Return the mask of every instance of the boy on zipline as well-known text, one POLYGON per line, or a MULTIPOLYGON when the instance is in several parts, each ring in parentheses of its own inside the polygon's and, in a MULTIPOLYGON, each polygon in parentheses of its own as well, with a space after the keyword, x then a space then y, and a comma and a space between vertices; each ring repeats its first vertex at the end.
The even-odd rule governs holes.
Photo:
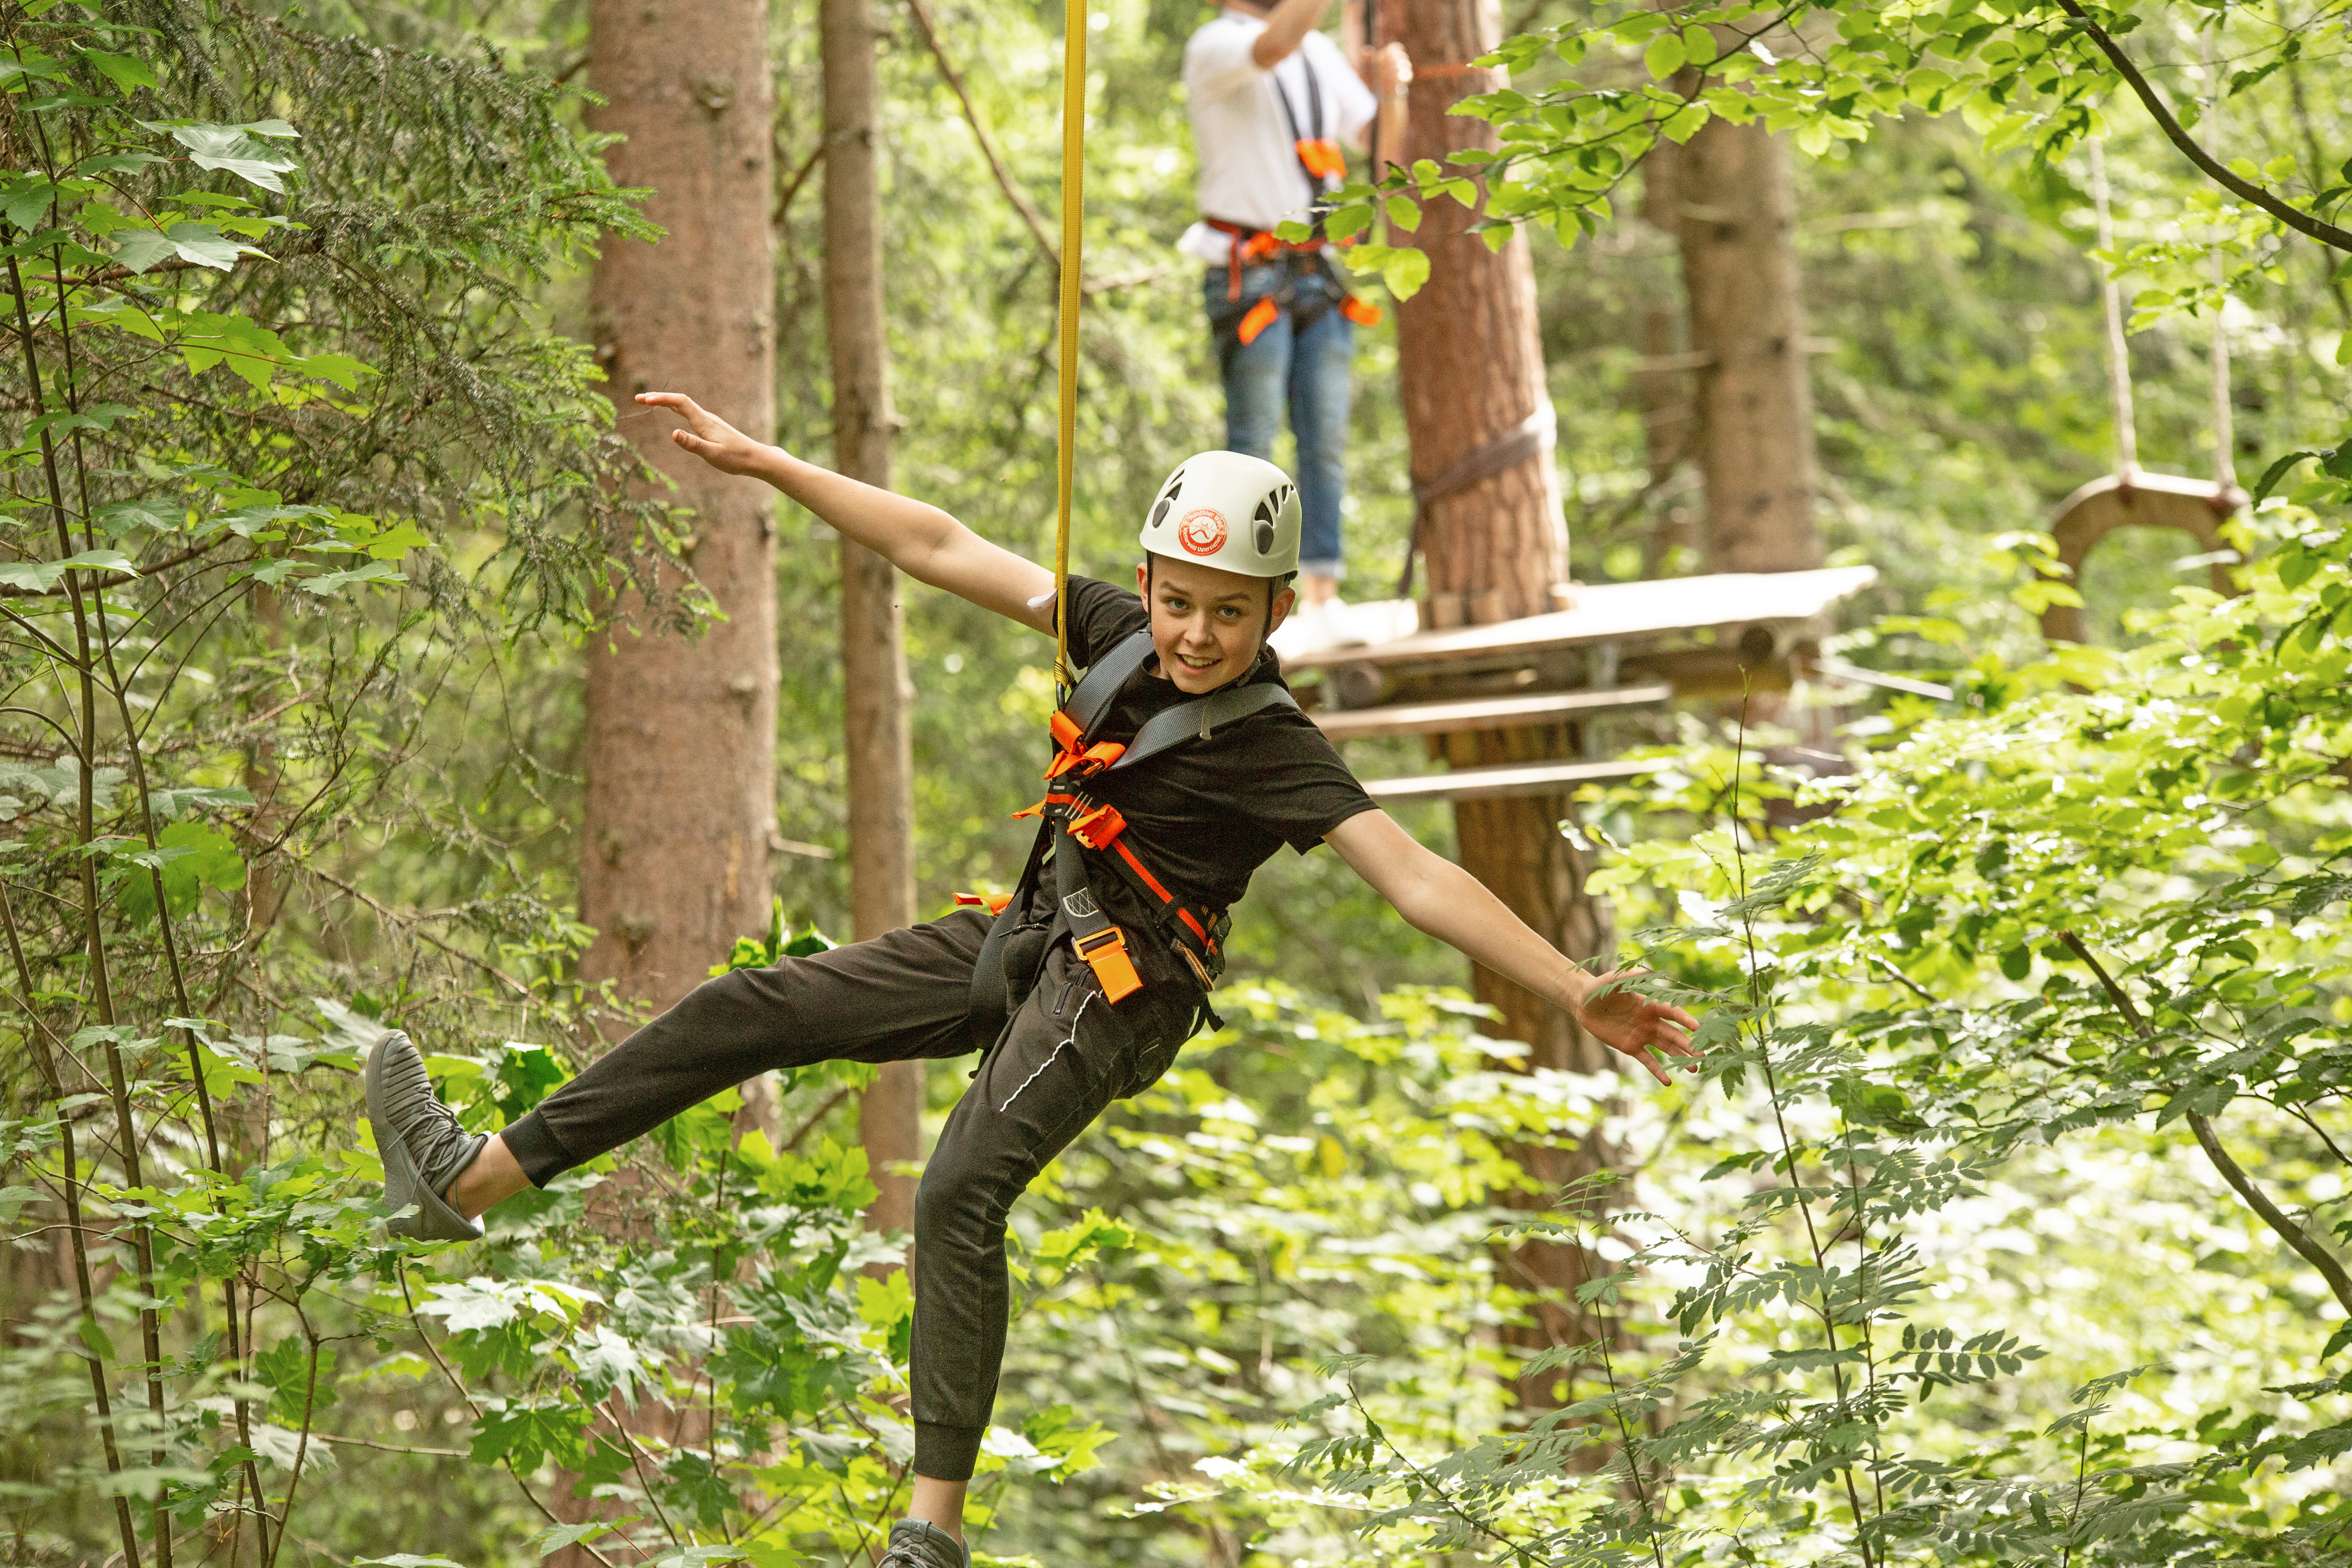
MULTIPOLYGON (((424 1238, 472 1239, 483 1211, 642 1135, 709 1097, 764 1072, 837 1058, 874 1063, 984 1054, 924 1171, 917 1200, 910 1383, 916 1435, 910 1517, 895 1524, 880 1568, 970 1568, 961 1532, 964 1496, 992 1412, 1010 1309, 1003 1242, 1009 1209, 1036 1174, 1107 1107, 1157 1082, 1209 1011, 1230 909, 1258 866, 1288 842, 1302 853, 1325 841, 1414 926, 1575 1015, 1584 1028, 1665 1081, 1661 1056, 1692 1057, 1690 1016, 1583 973, 1467 873, 1414 841, 1376 806, 1290 695, 1264 639, 1291 608, 1301 526, 1297 488, 1270 462, 1213 451, 1188 459, 1164 485, 1143 524, 1136 592, 1070 577, 1066 630, 1071 665, 1088 671, 1056 717, 1043 829, 1013 900, 998 917, 971 907, 877 939, 709 980, 497 1135, 468 1134, 436 1097, 415 1047, 397 1031, 378 1042, 367 1063, 368 1108, 392 1205, 418 1207, 394 1228, 424 1238)), ((637 401, 675 410, 688 422, 676 442, 723 472, 756 476, 912 576, 1055 637, 1054 574, 980 537, 939 509, 854 481, 751 440, 677 393, 646 393, 637 401)))

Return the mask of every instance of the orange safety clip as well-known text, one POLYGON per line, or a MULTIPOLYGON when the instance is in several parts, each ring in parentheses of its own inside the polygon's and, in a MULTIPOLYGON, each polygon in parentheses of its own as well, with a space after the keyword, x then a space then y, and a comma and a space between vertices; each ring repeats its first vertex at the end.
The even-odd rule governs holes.
POLYGON ((1127 951, 1122 930, 1114 926, 1087 937, 1076 938, 1074 944, 1077 954, 1091 966, 1107 1001, 1114 1005, 1142 988, 1143 984, 1127 951))
POLYGON ((1345 175, 1345 159, 1337 142, 1328 138, 1312 139, 1301 138, 1296 144, 1298 159, 1306 169, 1319 179, 1345 175))
POLYGON ((1341 313, 1350 321, 1368 327, 1379 325, 1384 316, 1380 307, 1360 297, 1350 294, 1343 299, 1340 304, 1341 313))
POLYGON ((1242 319, 1237 332, 1239 342, 1244 345, 1250 344, 1278 318, 1281 310, 1271 297, 1260 299, 1242 319))
POLYGON ((960 907, 983 907, 992 915, 1001 914, 1010 902, 1012 894, 992 893, 985 894, 959 892, 954 895, 954 904, 960 907))
POLYGON ((1126 745, 1117 742, 1099 742, 1081 752, 1065 750, 1055 757, 1044 775, 1048 782, 1074 771, 1083 777, 1101 771, 1115 763, 1125 752, 1126 745))
POLYGON ((1098 851, 1108 849, 1127 826, 1123 817, 1114 805, 1102 805, 1072 819, 1067 829, 1072 837, 1087 848, 1098 851))
POLYGON ((1071 804, 1076 798, 1071 795, 1049 794, 1030 806, 1011 814, 1013 820, 1040 816, 1048 805, 1071 804))

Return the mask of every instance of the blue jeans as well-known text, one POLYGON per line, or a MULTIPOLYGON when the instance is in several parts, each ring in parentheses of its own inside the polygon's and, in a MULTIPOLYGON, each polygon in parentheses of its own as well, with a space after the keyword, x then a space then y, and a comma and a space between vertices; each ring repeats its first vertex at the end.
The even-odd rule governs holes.
MULTIPOLYGON (((1226 448, 1270 459, 1286 405, 1297 448, 1295 472, 1302 505, 1301 571, 1335 577, 1342 576, 1340 526, 1352 385, 1353 324, 1334 303, 1304 331, 1296 330, 1291 312, 1286 310, 1247 345, 1232 345, 1223 356, 1223 377, 1227 402, 1226 448)), ((1228 269, 1212 267, 1203 282, 1203 303, 1213 323, 1233 318, 1282 285, 1286 269, 1277 263, 1244 268, 1239 301, 1230 300, 1228 269)))

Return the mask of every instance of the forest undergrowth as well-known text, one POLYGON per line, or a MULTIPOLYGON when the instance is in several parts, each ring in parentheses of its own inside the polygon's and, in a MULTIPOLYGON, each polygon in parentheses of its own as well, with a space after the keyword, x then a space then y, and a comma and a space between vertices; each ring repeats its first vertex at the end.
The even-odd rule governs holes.
MULTIPOLYGON (((847 1110, 859 1068, 784 1083, 778 1132, 744 1131, 726 1095, 497 1214, 478 1246, 390 1238, 354 1069, 383 1026, 407 1027, 469 1127, 503 1126, 592 1058, 619 1003, 576 983, 568 691, 604 595, 635 587, 679 622, 698 606, 656 587, 684 523, 634 494, 588 349, 554 329, 588 247, 642 227, 553 75, 307 26, 278 11, 142 0, 106 12, 38 3, 5 8, 6 300, 0 698, 0 1540, 26 1565, 866 1563, 905 1498, 910 1303, 900 1239, 865 1231, 873 1185, 847 1110)), ((1928 553, 1973 575, 1846 638, 1954 685, 1956 702, 1899 696, 1847 725, 1854 771, 1806 784, 1764 764, 1739 729, 1691 724, 1648 785, 1592 793, 1561 829, 1597 845, 1648 989, 1705 1012, 1703 1068, 1672 1086, 1541 1070, 1305 867, 1268 874, 1328 950, 1250 927, 1221 1029, 1058 1160, 1015 1217, 1013 1353, 974 1497, 979 1561, 1195 1563, 2324 1564, 2352 1561, 2351 1126, 2352 744, 2352 448, 2279 413, 2230 597, 2191 587, 2133 614, 2115 647, 2043 648, 2021 627, 2054 593, 2046 534, 1948 528, 1928 553), (1510 1265, 1529 1242, 1575 1248, 1592 1264, 1571 1300, 1544 1300, 1510 1265), (1529 1192, 1525 1152, 1609 1151, 1609 1178, 1529 1192), (1540 1321, 1577 1328, 1530 1352, 1504 1331, 1540 1321)), ((918 655, 953 647, 926 723, 1034 728, 1038 691, 948 610, 917 624, 918 655)), ((1012 762, 931 783, 929 884, 993 868, 980 795, 1012 762)), ((832 895, 806 868, 781 879, 775 923, 711 963, 765 963, 816 942, 832 895)), ((2230 299, 2272 309, 2307 260, 2233 212, 2230 299)), ((2187 247, 2131 262, 2180 287, 2144 304, 2152 339, 2217 309, 2187 247)), ((2302 320, 2245 378, 2273 411, 2318 405, 2302 320)), ((1003 430, 953 424, 919 470, 976 493, 1003 430)), ((1861 473, 1912 461, 1858 405, 1832 419, 1861 473)), ((1624 171, 1591 164, 1549 187, 1572 231, 1624 171)), ((2068 212, 2062 143, 2020 179, 2030 211, 2068 212)), ((1126 419, 1181 378, 1137 335, 1126 419)), ((1933 333, 1896 399, 1957 401, 1933 333)), ((1622 416, 1563 386, 1565 425, 1603 447, 1622 416)), ((1870 533, 1915 474, 1853 504, 1840 527, 1870 533)), ((2024 94, 2042 53, 1994 58, 2024 94)), ((1956 446, 1948 474, 2002 466, 1956 446)), ((821 795, 821 757, 785 789, 821 795)))

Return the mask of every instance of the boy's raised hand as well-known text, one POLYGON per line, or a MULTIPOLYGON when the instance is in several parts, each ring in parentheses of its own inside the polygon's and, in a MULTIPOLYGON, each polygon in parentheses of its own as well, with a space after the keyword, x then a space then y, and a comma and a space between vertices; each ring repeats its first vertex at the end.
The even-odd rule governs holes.
POLYGON ((667 408, 685 418, 689 427, 671 432, 676 444, 723 472, 740 475, 757 472, 772 461, 774 449, 751 439, 684 395, 666 392, 647 392, 635 395, 637 404, 667 408))
POLYGON ((1643 971, 1621 971, 1597 977, 1597 990, 1574 1010, 1579 1023, 1589 1033, 1614 1049, 1635 1059, 1663 1085, 1670 1081, 1659 1056, 1679 1057, 1696 1062, 1701 1054, 1691 1043, 1691 1031, 1697 1027, 1697 1020, 1685 1010, 1647 998, 1627 986, 1611 988, 1613 982, 1630 979, 1643 971))

